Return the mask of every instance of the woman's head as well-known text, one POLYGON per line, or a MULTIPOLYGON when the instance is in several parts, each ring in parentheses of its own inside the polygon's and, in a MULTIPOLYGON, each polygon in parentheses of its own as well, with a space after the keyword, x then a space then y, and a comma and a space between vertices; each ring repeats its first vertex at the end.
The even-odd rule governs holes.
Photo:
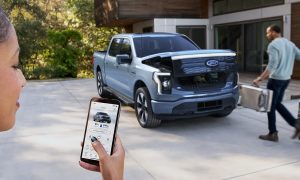
POLYGON ((25 85, 26 81, 20 69, 18 69, 19 57, 19 46, 15 30, 9 21, 7 17, 0 6, 0 131, 4 131, 12 128, 15 122, 15 118, 16 112, 20 105, 18 101, 22 87, 25 85))

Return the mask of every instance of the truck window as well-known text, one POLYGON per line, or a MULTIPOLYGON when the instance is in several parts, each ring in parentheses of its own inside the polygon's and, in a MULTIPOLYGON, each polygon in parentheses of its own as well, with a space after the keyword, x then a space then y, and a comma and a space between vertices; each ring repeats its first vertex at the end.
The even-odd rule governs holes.
POLYGON ((123 39, 122 45, 120 51, 119 55, 120 54, 128 54, 131 58, 131 47, 130 40, 125 38, 126 39, 123 39))
POLYGON ((143 57, 154 54, 158 53, 169 52, 173 52, 189 50, 199 50, 200 48, 194 43, 184 36, 176 35, 172 35, 174 36, 143 36, 134 38, 134 43, 136 50, 137 57, 143 57))
POLYGON ((113 39, 113 40, 109 49, 109 55, 114 57, 118 54, 119 54, 120 49, 121 45, 121 40, 120 38, 117 38, 113 39))

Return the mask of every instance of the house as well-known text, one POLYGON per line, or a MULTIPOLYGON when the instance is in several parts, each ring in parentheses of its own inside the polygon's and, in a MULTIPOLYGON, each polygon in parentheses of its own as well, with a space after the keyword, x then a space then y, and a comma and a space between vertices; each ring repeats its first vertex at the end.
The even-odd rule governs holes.
MULTIPOLYGON (((184 34, 188 36, 198 44, 202 48, 215 48, 230 49, 237 52, 239 68, 239 72, 261 72, 265 67, 268 60, 266 50, 268 42, 265 36, 265 31, 266 27, 272 24, 276 24, 282 27, 284 37, 291 40, 300 48, 300 0, 163 0, 153 0, 149 1, 141 0, 95 0, 95 18, 98 26, 120 26, 125 27, 126 31, 138 33, 145 32, 175 32, 184 34)), ((294 70, 293 78, 300 78, 300 62, 296 62, 294 70)))

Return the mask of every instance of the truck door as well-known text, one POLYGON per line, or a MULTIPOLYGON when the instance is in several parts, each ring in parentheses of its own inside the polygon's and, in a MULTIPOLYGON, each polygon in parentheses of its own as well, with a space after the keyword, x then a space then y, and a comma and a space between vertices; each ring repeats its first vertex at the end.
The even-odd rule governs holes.
POLYGON ((119 54, 122 40, 121 38, 114 38, 111 43, 108 53, 105 60, 105 76, 106 84, 113 89, 119 91, 118 86, 118 79, 117 81, 118 76, 117 74, 118 64, 116 61, 116 55, 119 54))
MULTIPOLYGON (((131 97, 132 96, 132 92, 131 87, 132 87, 134 82, 135 70, 133 66, 134 63, 131 60, 131 63, 121 64, 120 63, 117 69, 117 74, 115 74, 119 77, 115 78, 118 80, 118 87, 124 95, 131 97)), ((130 40, 126 38, 124 38, 121 44, 120 53, 121 54, 128 54, 131 59, 132 60, 133 60, 132 55, 132 50, 130 40)))

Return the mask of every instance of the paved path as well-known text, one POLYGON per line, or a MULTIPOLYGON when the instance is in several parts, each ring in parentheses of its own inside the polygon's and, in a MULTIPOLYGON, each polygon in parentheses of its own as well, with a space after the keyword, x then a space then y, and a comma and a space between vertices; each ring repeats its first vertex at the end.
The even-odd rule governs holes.
MULTIPOLYGON (((293 129, 284 122, 281 117, 278 118, 279 142, 275 143, 258 140, 257 135, 267 132, 267 123, 266 114, 257 112, 239 107, 228 117, 221 119, 209 117, 194 119, 170 121, 164 123, 159 128, 151 129, 143 129, 137 123, 133 109, 123 105, 120 119, 119 132, 126 151, 126 160, 125 179, 132 180, 150 179, 167 180, 187 179, 192 180, 218 180, 223 179, 246 180, 263 180, 267 179, 278 180, 293 180, 300 179, 300 140, 290 140, 293 129)), ((21 108, 18 113, 16 125, 13 130, 0 133, 0 180, 51 180, 70 179, 74 180, 95 179, 101 179, 97 173, 85 171, 78 166, 80 147, 80 142, 83 136, 84 127, 89 100, 91 96, 96 96, 95 81, 91 79, 84 79, 80 80, 54 81, 30 81, 24 89, 21 99, 21 108)), ((296 116, 298 100, 285 100, 286 105, 296 116)))

